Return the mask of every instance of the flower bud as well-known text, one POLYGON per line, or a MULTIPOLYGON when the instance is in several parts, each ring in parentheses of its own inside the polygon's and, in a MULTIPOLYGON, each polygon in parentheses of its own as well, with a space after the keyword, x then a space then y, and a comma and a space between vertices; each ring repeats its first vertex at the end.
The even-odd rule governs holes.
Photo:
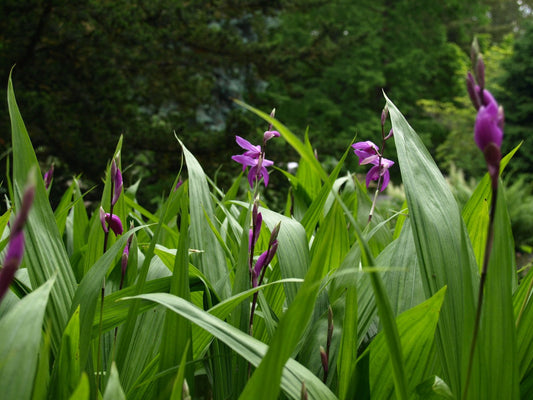
POLYGON ((111 178, 113 183, 114 191, 112 195, 112 199, 111 204, 115 205, 119 198, 122 190, 123 185, 123 181, 120 169, 117 165, 115 159, 113 159, 111 167, 111 178))
POLYGON ((474 78, 470 72, 468 72, 466 80, 466 84, 468 93, 473 105, 476 109, 477 110, 480 108, 481 104, 478 93, 474 79, 474 78))
POLYGON ((485 67, 482 55, 478 54, 476 65, 476 76, 477 82, 482 91, 483 90, 485 86, 485 67))
POLYGON ((44 180, 45 188, 48 189, 49 189, 50 186, 53 178, 54 169, 54 165, 53 163, 50 167, 50 168, 44 175, 44 180))

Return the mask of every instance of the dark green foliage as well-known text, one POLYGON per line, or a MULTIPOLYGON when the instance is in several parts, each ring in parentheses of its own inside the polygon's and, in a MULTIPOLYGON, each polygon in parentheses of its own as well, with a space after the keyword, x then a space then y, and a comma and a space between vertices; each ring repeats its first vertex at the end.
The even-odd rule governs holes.
MULTIPOLYGON (((24 115, 44 169, 54 160, 56 167, 56 184, 51 197, 57 203, 55 192, 73 175, 82 172, 86 188, 101 180, 100 174, 119 134, 124 134, 123 162, 127 181, 133 182, 142 177, 144 188, 142 203, 157 202, 179 164, 174 132, 185 142, 211 176, 220 167, 216 182, 226 188, 238 169, 227 156, 235 151, 234 134, 250 138, 263 132, 267 128, 251 115, 242 113, 231 101, 232 97, 242 98, 266 111, 277 108, 277 117, 302 136, 305 128, 311 125, 310 136, 322 162, 338 158, 355 133, 362 139, 379 138, 379 112, 383 105, 382 88, 399 103, 432 152, 444 141, 447 131, 438 127, 416 102, 419 98, 450 101, 464 90, 457 75, 463 50, 467 49, 473 33, 488 22, 485 12, 487 1, 468 1, 448 0, 444 2, 369 0, 355 2, 314 0, 287 1, 202 0, 185 2, 169 0, 89 1, 32 0, 24 2, 9 0, 0 3, 0 25, 0 75, 5 76, 15 63, 14 81, 24 115)), ((276 143, 270 149, 278 162, 296 160, 294 151, 284 144, 276 143)), ((0 140, 7 144, 7 120, 3 114, 0 118, 0 140)), ((355 168, 356 162, 350 159, 347 166, 355 168)), ((96 190, 88 199, 98 198, 96 190)))

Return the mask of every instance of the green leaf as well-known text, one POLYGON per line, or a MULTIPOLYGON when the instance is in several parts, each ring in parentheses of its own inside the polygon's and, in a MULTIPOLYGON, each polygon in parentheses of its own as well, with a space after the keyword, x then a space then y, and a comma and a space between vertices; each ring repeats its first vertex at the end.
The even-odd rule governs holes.
MULTIPOLYGON (((259 210, 261 212, 264 222, 271 232, 277 224, 280 223, 280 228, 278 236, 278 241, 279 245, 276 254, 282 278, 284 279, 295 278, 305 278, 309 265, 309 252, 305 232, 302 226, 295 220, 284 216, 267 209, 260 207, 259 210)), ((288 305, 292 304, 297 294, 300 284, 292 283, 286 283, 284 288, 288 305)))
POLYGON ((418 266, 417 257, 410 222, 408 219, 404 224, 399 237, 383 250, 376 259, 376 265, 388 268, 384 273, 383 280, 393 307, 394 315, 396 316, 424 301, 425 297, 420 276, 420 270, 418 266))
POLYGON ((426 297, 431 297, 446 285, 448 294, 445 299, 437 329, 437 345, 444 378, 455 394, 461 393, 462 359, 468 351, 475 311, 474 301, 478 280, 476 262, 468 240, 468 236, 456 202, 444 178, 418 136, 392 102, 386 98, 390 114, 399 163, 403 180, 421 277, 426 297))
POLYGON ((2 397, 8 399, 18 399, 23 400, 31 398, 34 380, 37 368, 43 321, 51 290, 55 282, 54 277, 35 290, 20 301, 0 320, 0 385, 2 392, 2 397))
MULTIPOLYGON (((432 358, 432 351, 435 331, 439 317, 441 307, 445 297, 445 287, 432 297, 419 305, 399 315, 396 321, 402 346, 403 356, 405 360, 405 371, 410 395, 414 392, 417 385, 428 377, 428 372, 431 366, 432 358)), ((391 372, 390 357, 385 341, 384 333, 379 333, 370 345, 370 384, 372 398, 381 399, 394 398, 394 384, 391 372)))
MULTIPOLYGON (((479 183, 468 201, 463 208, 462 215, 465 221, 479 270, 481 270, 485 248, 489 218, 489 206, 492 196, 492 192, 490 182, 490 178, 487 172, 479 183)), ((503 171, 520 146, 519 144, 508 154, 501 160, 500 167, 500 175, 503 171)))
POLYGON ((432 376, 417 386, 415 394, 415 400, 454 400, 455 398, 452 393, 447 384, 441 379, 437 376, 432 376))
POLYGON ((181 141, 179 141, 182 147, 186 162, 189 178, 190 218, 190 246, 204 252, 195 254, 191 260, 208 278, 215 288, 218 294, 223 298, 228 296, 231 292, 228 278, 229 274, 224 253, 214 233, 205 217, 204 212, 208 216, 212 223, 216 223, 211 196, 204 171, 196 159, 187 149, 181 141))
MULTIPOLYGON (((181 359, 183 364, 192 359, 192 347, 191 345, 192 337, 190 321, 176 314, 167 309, 159 350, 160 357, 159 368, 160 372, 175 366, 177 360, 181 359)), ((170 293, 186 300, 190 302, 189 273, 189 263, 188 258, 189 240, 188 236, 189 228, 189 223, 188 218, 181 218, 179 246, 175 258, 173 273, 171 280, 170 293)), ((167 389, 170 391, 170 379, 163 378, 159 383, 158 394, 164 394, 167 389)), ((181 215, 185 217, 188 213, 188 200, 185 196, 181 203, 181 215)), ((192 382, 194 375, 192 369, 188 377, 192 382)))
MULTIPOLYGON (((303 283, 290 306, 280 319, 277 329, 271 342, 269 350, 241 394, 240 398, 245 399, 249 398, 260 399, 277 399, 279 391, 279 383, 281 378, 283 366, 291 355, 302 336, 313 312, 320 283, 325 273, 325 260, 322 254, 318 253, 311 262, 303 283), (268 387, 272 389, 265 392, 264 387, 268 387)), ((278 237, 281 247, 283 243, 278 237)), ((332 242, 336 238, 330 238, 332 242)))
POLYGON ((187 342, 186 346, 183 352, 176 377, 175 379, 170 397, 170 400, 182 400, 182 397, 184 384, 187 384, 185 378, 185 373, 187 361, 187 356, 189 348, 190 342, 187 342))
MULTIPOLYGON (((269 348, 263 343, 214 316, 202 310, 181 298, 163 293, 156 293, 136 296, 138 298, 156 302, 181 315, 219 339, 251 363, 257 366, 269 348)), ((293 399, 300 399, 301 382, 305 381, 310 399, 335 399, 334 394, 315 376, 308 370, 293 359, 289 359, 283 370, 281 382, 281 386, 284 392, 293 399)), ((268 391, 274 389, 268 385, 262 388, 268 387, 268 391)))
POLYGON ((54 365, 54 369, 52 377, 52 384, 50 389, 51 393, 51 397, 58 399, 67 399, 76 389, 79 383, 81 377, 80 356, 79 344, 80 336, 79 306, 72 316, 67 326, 63 335, 59 356, 54 365))
POLYGON ((90 390, 88 378, 86 373, 84 372, 83 372, 80 379, 79 383, 75 390, 72 394, 69 400, 89 400, 90 398, 90 390))
POLYGON ((65 248, 61 239, 43 182, 37 159, 16 102, 10 73, 8 85, 8 105, 11 122, 13 150, 13 185, 16 207, 19 208, 30 171, 36 175, 36 188, 34 202, 25 227, 25 236, 26 240, 24 261, 27 266, 31 282, 33 287, 41 286, 53 276, 57 276, 50 295, 50 306, 46 308, 47 317, 51 323, 51 341, 53 354, 57 354, 60 345, 62 333, 70 317, 69 311, 76 286, 76 282, 65 248))
MULTIPOLYGON (((515 293, 513 298, 514 308, 514 314, 516 319, 517 351, 519 358, 518 362, 520 379, 523 379, 533 366, 533 331, 530 326, 533 326, 533 300, 531 296, 533 289, 533 269, 530 269, 527 274, 522 280, 518 289, 515 293)), ((521 389, 522 391, 522 382, 521 389)))
POLYGON ((358 323, 358 314, 357 291, 355 284, 347 287, 345 302, 344 318, 342 328, 342 335, 337 364, 338 364, 338 395, 341 400, 354 398, 355 394, 355 377, 358 339, 357 335, 358 323))
POLYGON ((481 355, 473 360, 478 363, 474 366, 472 380, 469 390, 469 398, 476 399, 519 399, 519 374, 518 369, 519 357, 517 353, 515 322, 513 311, 512 296, 513 282, 516 282, 516 273, 514 244, 503 186, 500 182, 497 200, 496 214, 494 220, 494 239, 487 272, 479 333, 478 345, 476 351, 481 355), (493 350, 498 347, 498 351, 493 350))
POLYGON ((121 386, 117 368, 115 363, 113 362, 111 366, 111 371, 109 379, 103 396, 103 400, 125 400, 126 396, 121 386))
POLYGON ((108 271, 114 264, 115 258, 124 247, 129 236, 143 227, 137 227, 128 231, 116 241, 114 245, 102 256, 86 274, 80 284, 75 294, 72 304, 73 310, 73 314, 80 305, 80 365, 84 370, 89 355, 93 321, 96 310, 97 299, 101 292, 102 283, 105 276, 108 271))

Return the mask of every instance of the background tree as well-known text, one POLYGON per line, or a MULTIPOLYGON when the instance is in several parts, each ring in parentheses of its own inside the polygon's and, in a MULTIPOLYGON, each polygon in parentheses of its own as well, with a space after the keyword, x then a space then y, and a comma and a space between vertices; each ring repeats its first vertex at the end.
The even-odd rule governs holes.
MULTIPOLYGON (((234 135, 250 136, 267 128, 258 119, 234 106, 230 98, 238 97, 268 112, 276 106, 278 118, 301 135, 309 125, 312 144, 319 149, 321 162, 340 155, 356 132, 360 139, 375 138, 379 131, 379 115, 383 105, 382 88, 394 99, 434 152, 445 140, 450 130, 426 112, 420 99, 448 102, 460 108, 455 99, 463 93, 463 69, 472 35, 497 22, 493 10, 502 2, 511 10, 508 20, 515 21, 517 6, 522 19, 527 2, 480 0, 466 2, 455 0, 428 3, 424 1, 361 0, 357 2, 313 0, 220 0, 185 2, 169 0, 101 1, 30 0, 23 2, 7 0, 0 3, 0 31, 0 70, 5 78, 15 63, 14 85, 28 129, 44 163, 56 162, 56 185, 82 171, 87 184, 98 183, 103 165, 111 154, 120 134, 124 134, 123 162, 127 166, 124 177, 131 182, 142 176, 145 200, 154 198, 168 186, 179 165, 174 131, 197 156, 210 174, 228 182, 235 171, 228 156, 236 150, 234 135)), ((278 164, 294 158, 281 141, 272 144, 278 164)), ((0 139, 6 146, 9 142, 8 117, 0 112, 0 139)))

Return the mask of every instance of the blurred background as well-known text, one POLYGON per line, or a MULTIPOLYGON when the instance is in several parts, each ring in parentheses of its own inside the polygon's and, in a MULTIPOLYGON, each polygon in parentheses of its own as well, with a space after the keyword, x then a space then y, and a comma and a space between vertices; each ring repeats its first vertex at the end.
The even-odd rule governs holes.
MULTIPOLYGON (((470 67, 470 44, 477 35, 486 64, 487 85, 506 110, 505 151, 526 140, 511 166, 520 197, 531 192, 530 176, 533 169, 533 48, 532 1, 518 0, 355 0, 225 0, 217 1, 139 0, 0 0, 0 77, 5 85, 13 65, 13 82, 19 106, 44 171, 54 162, 55 170, 51 199, 56 202, 72 176, 80 174, 86 189, 99 184, 120 135, 124 136, 122 159, 126 186, 141 180, 138 201, 150 209, 169 188, 179 169, 181 154, 175 135, 179 137, 198 159, 206 171, 224 190, 241 169, 229 156, 241 153, 233 137, 237 134, 258 144, 268 125, 232 102, 235 97, 268 113, 275 106, 277 118, 303 139, 306 129, 321 162, 335 164, 356 134, 358 140, 380 140, 380 115, 384 102, 382 90, 386 92, 421 136, 444 172, 459 171, 466 187, 469 180, 479 177, 485 169, 483 159, 471 139, 475 114, 466 94, 463 78, 470 67)), ((4 177, 10 151, 10 129, 5 94, 0 99, 0 167, 4 177)), ((298 157, 282 140, 271 140, 267 157, 283 168, 298 157)), ((280 192, 286 182, 280 173, 277 179, 270 178, 269 192, 280 192)), ((346 167, 356 171, 357 158, 349 156, 346 167)), ((393 183, 400 184, 399 170, 391 170, 393 183)), ((394 146, 388 146, 386 157, 394 159, 394 146)), ((86 197, 98 199, 97 189, 86 197)))

